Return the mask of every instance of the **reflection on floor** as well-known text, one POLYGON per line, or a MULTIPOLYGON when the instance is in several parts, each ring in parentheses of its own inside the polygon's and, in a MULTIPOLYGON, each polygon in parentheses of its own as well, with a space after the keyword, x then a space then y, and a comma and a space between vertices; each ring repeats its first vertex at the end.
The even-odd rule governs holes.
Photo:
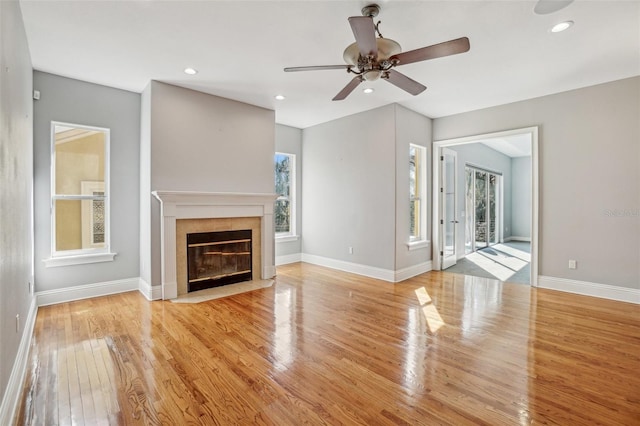
POLYGON ((481 277, 498 279, 502 281, 515 283, 530 284, 530 242, 512 242, 500 243, 469 254, 464 258, 457 261, 456 265, 446 269, 447 272, 463 274, 481 277))

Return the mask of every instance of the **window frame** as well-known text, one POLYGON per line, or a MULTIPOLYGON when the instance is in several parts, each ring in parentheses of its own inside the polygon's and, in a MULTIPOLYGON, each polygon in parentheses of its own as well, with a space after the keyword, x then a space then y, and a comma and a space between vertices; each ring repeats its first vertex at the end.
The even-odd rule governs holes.
POLYGON ((416 164, 416 172, 415 185, 416 191, 411 194, 411 175, 409 172, 409 195, 408 199, 409 205, 409 213, 408 215, 409 225, 408 229, 409 233, 408 249, 412 250, 426 247, 430 244, 427 238, 426 226, 427 222, 427 181, 426 183, 427 172, 426 168, 427 164, 427 147, 411 143, 409 145, 409 165, 410 167, 411 150, 415 148, 416 164), (417 200, 419 201, 419 214, 415 216, 417 222, 415 225, 419 231, 415 235, 411 235, 411 204, 417 200))
MULTIPOLYGON (((296 232, 296 214, 297 210, 296 189, 296 168, 297 164, 296 154, 278 151, 274 153, 274 180, 275 178, 275 157, 279 155, 286 156, 289 158, 290 169, 289 174, 289 196, 287 197, 278 194, 276 201, 284 199, 288 199, 290 207, 289 220, 290 227, 288 232, 275 232, 275 236, 276 242, 281 242, 294 241, 298 239, 296 232)), ((275 180, 274 182, 274 192, 275 190, 275 180)))
MULTIPOLYGON (((110 128, 105 128, 58 121, 51 121, 50 134, 50 147, 51 151, 50 180, 51 254, 50 258, 44 260, 45 267, 53 267, 110 261, 114 260, 116 253, 111 252, 111 223, 110 188, 110 128), (101 132, 104 136, 104 195, 99 196, 84 194, 56 194, 56 126, 75 128, 101 132), (95 201, 104 201, 104 224, 105 228, 104 247, 92 247, 69 250, 57 250, 56 244, 57 240, 56 219, 56 201, 81 201, 81 210, 85 209, 84 203, 95 201)), ((96 182, 89 181, 82 182, 94 182, 87 187, 95 186, 96 182)))

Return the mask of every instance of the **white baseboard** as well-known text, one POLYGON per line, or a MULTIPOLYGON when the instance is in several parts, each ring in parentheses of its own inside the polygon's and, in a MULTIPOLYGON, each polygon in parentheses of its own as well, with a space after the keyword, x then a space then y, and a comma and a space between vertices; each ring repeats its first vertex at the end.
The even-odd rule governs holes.
POLYGON ((139 290, 139 277, 132 278, 70 287, 60 289, 37 292, 36 297, 38 306, 43 306, 102 296, 130 291, 139 290))
POLYGON ((516 236, 510 236, 512 237, 508 237, 504 238, 504 242, 514 241, 531 242, 531 238, 530 237, 516 236))
POLYGON ((395 278, 395 271, 370 266, 343 261, 310 254, 302 253, 301 260, 304 262, 357 274, 390 282, 394 282, 395 278))
POLYGON ((157 300, 162 300, 162 285, 152 286, 143 279, 139 277, 138 285, 138 289, 140 293, 144 295, 146 299, 150 301, 157 300))
POLYGON ((275 260, 276 266, 288 264, 293 263, 300 262, 302 258, 302 254, 300 253, 296 253, 288 255, 278 256, 277 256, 275 260))
POLYGON ((634 289, 616 286, 559 278, 547 276, 538 276, 538 287, 543 288, 590 296, 619 301, 640 304, 640 289, 634 289))
POLYGON ((430 260, 425 262, 405 268, 395 271, 395 278, 394 282, 399 282, 430 271, 432 270, 432 261, 430 260))
POLYGON ((13 366, 0 408, 0 425, 8 425, 12 424, 13 418, 22 394, 23 385, 29 362, 29 353, 38 307, 36 297, 33 297, 31 302, 18 349, 13 366))

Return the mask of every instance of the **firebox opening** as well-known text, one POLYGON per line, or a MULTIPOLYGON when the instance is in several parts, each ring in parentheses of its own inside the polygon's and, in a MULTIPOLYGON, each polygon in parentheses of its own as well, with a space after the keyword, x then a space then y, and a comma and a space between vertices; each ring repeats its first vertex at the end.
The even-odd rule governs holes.
POLYGON ((187 258, 188 280, 187 292, 189 292, 246 281, 252 280, 252 229, 241 230, 214 232, 192 233, 187 234, 187 258))

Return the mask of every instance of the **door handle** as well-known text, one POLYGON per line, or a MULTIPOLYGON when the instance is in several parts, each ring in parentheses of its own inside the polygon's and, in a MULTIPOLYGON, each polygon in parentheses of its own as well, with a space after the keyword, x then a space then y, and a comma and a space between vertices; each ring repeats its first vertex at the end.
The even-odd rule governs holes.
POLYGON ((451 223, 459 223, 459 221, 458 220, 455 220, 451 221, 451 223))

